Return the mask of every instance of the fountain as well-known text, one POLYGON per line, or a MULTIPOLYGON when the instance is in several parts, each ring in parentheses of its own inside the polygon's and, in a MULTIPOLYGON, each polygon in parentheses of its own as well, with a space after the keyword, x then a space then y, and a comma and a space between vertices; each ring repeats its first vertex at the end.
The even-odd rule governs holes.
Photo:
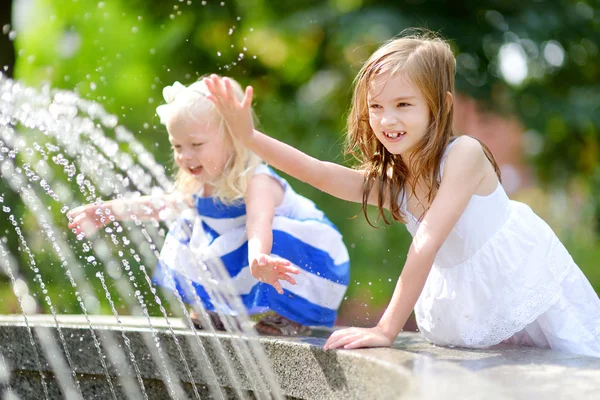
POLYGON ((172 190, 172 183, 165 170, 127 128, 100 105, 69 91, 29 87, 0 74, 0 201, 6 229, 0 238, 0 267, 15 298, 15 315, 0 316, 0 391, 5 399, 45 398, 86 399, 205 399, 386 399, 575 398, 580 399, 597 394, 600 360, 528 348, 499 346, 486 350, 446 349, 430 345, 414 333, 402 333, 392 349, 324 352, 321 348, 328 331, 315 329, 312 337, 284 338, 258 336, 218 257, 196 259, 202 282, 213 299, 235 312, 235 316, 219 313, 228 331, 194 330, 188 307, 192 308, 209 328, 208 315, 192 290, 189 278, 183 284, 187 298, 197 300, 188 306, 177 292, 157 288, 150 279, 165 235, 165 223, 137 220, 124 224, 113 221, 95 236, 77 236, 67 230, 67 212, 77 204, 99 202, 103 199, 157 194, 172 190), (69 298, 74 308, 64 309, 62 298, 69 298))

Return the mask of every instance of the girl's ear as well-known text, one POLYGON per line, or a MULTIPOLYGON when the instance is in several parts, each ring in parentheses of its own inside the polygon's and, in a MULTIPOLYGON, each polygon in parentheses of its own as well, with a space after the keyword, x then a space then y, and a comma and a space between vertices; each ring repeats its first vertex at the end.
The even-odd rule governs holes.
POLYGON ((448 92, 446 92, 446 100, 445 98, 446 105, 446 109, 448 113, 451 108, 453 103, 453 97, 452 93, 448 92))

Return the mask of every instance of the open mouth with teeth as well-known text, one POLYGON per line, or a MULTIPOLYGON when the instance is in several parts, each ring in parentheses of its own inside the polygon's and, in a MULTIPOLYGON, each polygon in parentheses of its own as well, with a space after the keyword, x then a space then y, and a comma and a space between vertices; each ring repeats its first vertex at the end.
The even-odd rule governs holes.
POLYGON ((189 172, 193 175, 199 175, 202 171, 202 166, 196 166, 192 167, 189 167, 187 168, 189 172))
POLYGON ((386 138, 393 140, 402 138, 406 133, 405 131, 384 131, 383 133, 386 138))

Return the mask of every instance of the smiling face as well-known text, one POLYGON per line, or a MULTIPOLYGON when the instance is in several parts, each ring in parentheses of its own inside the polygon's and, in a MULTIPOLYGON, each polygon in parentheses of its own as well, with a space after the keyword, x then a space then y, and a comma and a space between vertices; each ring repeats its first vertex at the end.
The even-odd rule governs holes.
POLYGON ((376 137, 390 153, 401 155, 405 160, 415 148, 425 135, 430 125, 430 112, 426 101, 420 89, 402 73, 392 74, 382 74, 375 77, 369 85, 367 99, 369 110, 369 123, 376 137))
POLYGON ((192 176, 197 180, 205 184, 205 192, 207 188, 206 185, 216 181, 221 177, 228 162, 233 154, 233 147, 230 140, 220 125, 220 121, 216 118, 199 119, 180 117, 175 117, 168 120, 167 127, 169 135, 169 140, 173 148, 175 161, 179 168, 192 176))

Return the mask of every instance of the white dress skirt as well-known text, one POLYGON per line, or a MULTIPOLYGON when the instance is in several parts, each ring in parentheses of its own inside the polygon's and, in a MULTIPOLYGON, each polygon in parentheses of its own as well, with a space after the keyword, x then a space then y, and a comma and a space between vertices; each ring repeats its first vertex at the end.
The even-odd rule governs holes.
MULTIPOLYGON (((509 199, 499 183, 494 193, 487 196, 474 195, 438 253, 431 271, 415 308, 416 320, 422 335, 436 345, 483 348, 502 343, 539 346, 565 352, 600 357, 600 299, 584 275, 550 227, 526 205, 509 199)), ((402 200, 401 205, 408 218, 407 228, 413 237, 419 226, 419 221, 406 210, 406 204, 402 200)), ((447 152, 455 141, 447 147, 447 152)))

